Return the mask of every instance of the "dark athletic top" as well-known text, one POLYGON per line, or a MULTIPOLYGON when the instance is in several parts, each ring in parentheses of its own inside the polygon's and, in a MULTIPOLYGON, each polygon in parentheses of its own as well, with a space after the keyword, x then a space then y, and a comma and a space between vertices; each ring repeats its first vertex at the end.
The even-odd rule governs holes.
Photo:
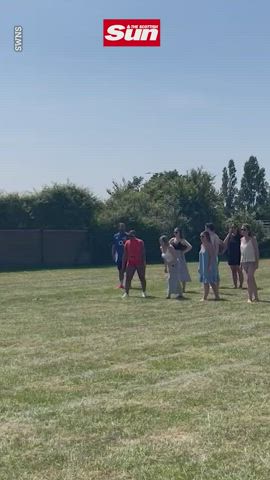
POLYGON ((122 265, 122 261, 124 250, 124 245, 127 239, 127 233, 125 232, 119 232, 113 235, 113 245, 115 246, 116 254, 115 262, 118 264, 118 263, 122 265))

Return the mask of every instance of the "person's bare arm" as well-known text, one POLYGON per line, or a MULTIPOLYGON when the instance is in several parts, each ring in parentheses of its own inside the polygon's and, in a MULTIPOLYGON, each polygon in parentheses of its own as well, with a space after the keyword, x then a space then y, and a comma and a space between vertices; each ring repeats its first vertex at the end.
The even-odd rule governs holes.
POLYGON ((207 248, 208 254, 208 272, 211 268, 212 264, 217 261, 216 259, 216 255, 214 247, 211 245, 207 248))
POLYGON ((124 272, 126 267, 127 259, 127 253, 126 244, 124 247, 124 251, 122 261, 122 271, 124 272))
POLYGON ((142 256, 143 264, 146 265, 146 254, 144 242, 142 242, 142 256))
POLYGON ((258 268, 259 264, 259 252, 258 243, 256 237, 252 237, 252 241, 254 249, 255 254, 255 258, 256 268, 258 268))
POLYGON ((229 232, 225 238, 223 242, 223 250, 222 254, 223 253, 227 250, 229 241, 230 240, 231 232, 229 232))
POLYGON ((219 252, 222 254, 224 250, 224 243, 219 237, 219 252))
POLYGON ((166 260, 164 256, 164 251, 161 245, 160 248, 161 254, 164 264, 164 272, 167 273, 167 264, 166 260))
POLYGON ((112 244, 112 256, 113 262, 115 259, 116 249, 114 244, 113 246, 112 244))
POLYGON ((186 248, 185 249, 184 253, 186 253, 192 250, 192 246, 185 238, 182 243, 184 244, 186 248))

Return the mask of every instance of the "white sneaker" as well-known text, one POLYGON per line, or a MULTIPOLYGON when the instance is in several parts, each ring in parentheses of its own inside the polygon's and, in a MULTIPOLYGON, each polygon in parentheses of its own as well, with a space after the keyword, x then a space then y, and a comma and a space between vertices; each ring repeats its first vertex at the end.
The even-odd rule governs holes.
POLYGON ((121 298, 124 299, 124 298, 128 298, 128 294, 126 291, 122 296, 121 298))
POLYGON ((142 292, 142 298, 146 298, 146 293, 144 292, 142 292))

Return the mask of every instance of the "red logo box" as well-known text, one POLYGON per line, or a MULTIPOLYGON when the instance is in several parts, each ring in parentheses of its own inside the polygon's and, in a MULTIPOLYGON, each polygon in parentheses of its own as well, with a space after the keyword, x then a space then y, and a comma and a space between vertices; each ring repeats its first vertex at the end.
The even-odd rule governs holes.
POLYGON ((103 46, 108 47, 160 47, 160 19, 103 19, 103 46))

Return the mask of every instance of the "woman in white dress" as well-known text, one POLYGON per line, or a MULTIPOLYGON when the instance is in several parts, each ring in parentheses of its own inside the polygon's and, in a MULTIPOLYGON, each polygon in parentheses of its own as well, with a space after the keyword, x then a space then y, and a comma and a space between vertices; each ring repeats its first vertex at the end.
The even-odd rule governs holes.
POLYGON ((245 223, 241 228, 241 235, 242 235, 240 248, 241 252, 241 265, 246 274, 247 279, 248 293, 248 303, 252 303, 254 301, 259 301, 258 294, 257 286, 255 278, 255 273, 258 268, 259 264, 259 251, 257 241, 255 237, 253 236, 249 225, 245 223))
POLYGON ((164 261, 165 267, 165 272, 168 273, 168 280, 167 299, 171 298, 171 294, 176 294, 178 299, 182 298, 182 292, 180 284, 178 279, 177 262, 177 257, 174 248, 170 244, 167 236, 164 235, 159 238, 161 253, 162 251, 161 255, 164 261))
POLYGON ((181 282, 183 292, 185 292, 186 286, 186 282, 191 282, 191 278, 188 269, 185 257, 184 255, 192 249, 192 245, 183 237, 182 232, 180 228, 176 227, 174 230, 174 237, 170 239, 170 244, 174 247, 177 257, 178 280, 181 282))

